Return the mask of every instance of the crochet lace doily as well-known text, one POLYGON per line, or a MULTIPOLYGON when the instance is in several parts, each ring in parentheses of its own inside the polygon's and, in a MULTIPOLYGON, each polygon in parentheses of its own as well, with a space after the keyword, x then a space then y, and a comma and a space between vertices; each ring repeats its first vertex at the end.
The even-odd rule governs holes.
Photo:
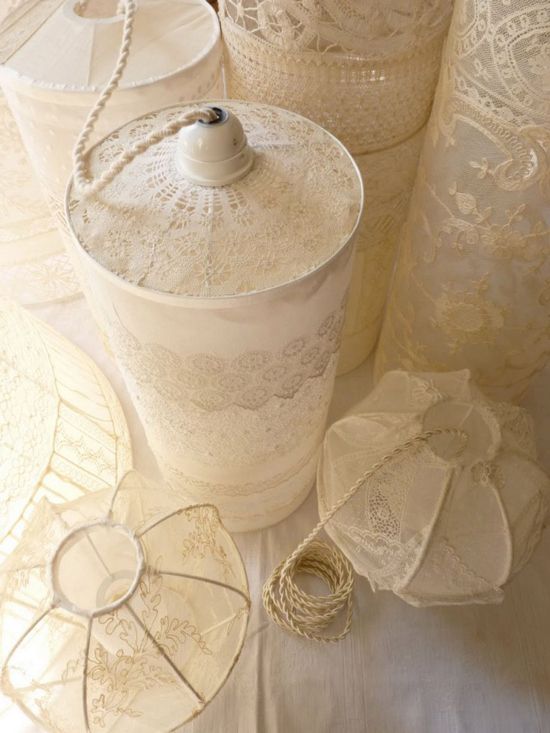
MULTIPOLYGON (((176 135, 146 150, 96 196, 79 199, 72 193, 70 204, 72 226, 79 240, 91 256, 110 271, 133 284, 160 291, 191 296, 223 296, 260 291, 293 281, 324 264, 347 243, 354 230, 361 208, 361 183, 349 154, 334 138, 310 121, 280 109, 237 102, 214 102, 239 116, 255 156, 251 173, 227 187, 202 187, 187 181, 176 167, 176 135)), ((182 111, 180 106, 138 119, 107 138, 92 152, 90 171, 96 177, 120 152, 182 111)))

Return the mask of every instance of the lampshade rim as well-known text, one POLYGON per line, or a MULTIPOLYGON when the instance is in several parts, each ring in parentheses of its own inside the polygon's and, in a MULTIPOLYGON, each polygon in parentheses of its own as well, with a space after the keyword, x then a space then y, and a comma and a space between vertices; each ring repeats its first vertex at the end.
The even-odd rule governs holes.
MULTIPOLYGON (((247 298, 268 298, 275 297, 286 288, 297 286, 318 275, 328 268, 355 243, 355 238, 363 216, 365 207, 363 179, 356 161, 345 145, 334 135, 318 124, 294 112, 291 114, 304 120, 319 129, 331 139, 347 157, 355 174, 358 185, 359 205, 354 223, 347 237, 329 257, 311 269, 293 279, 264 288, 238 293, 209 296, 171 293, 138 286, 114 273, 93 257, 82 244, 73 224, 70 207, 74 186, 74 177, 72 173, 65 192, 64 205, 64 214, 72 239, 72 244, 79 254, 103 277, 139 297, 172 306, 205 308, 206 307, 229 307, 243 304, 247 298)), ((152 114, 189 107, 199 104, 204 105, 221 106, 228 102, 238 102, 251 105, 245 100, 234 100, 211 100, 187 101, 183 104, 167 106, 157 110, 152 114)), ((153 113, 146 113, 116 128, 91 147, 90 152, 98 148, 109 138, 131 124, 144 117, 148 117, 153 113)), ((282 109, 271 105, 255 103, 251 106, 277 110, 282 109)))
MULTIPOLYGON (((161 82, 168 81, 186 72, 192 72, 219 46, 219 61, 221 65, 223 48, 221 41, 221 31, 216 12, 208 2, 202 0, 199 4, 206 8, 206 12, 210 14, 213 33, 209 43, 203 46, 200 51, 191 60, 164 74, 130 82, 125 82, 122 78, 115 93, 115 100, 120 93, 129 93, 135 90, 140 90, 161 82)), ((99 85, 72 85, 35 79, 9 66, 10 57, 0 65, 0 84, 16 82, 25 87, 47 92, 62 92, 69 95, 78 94, 98 95, 107 83, 108 79, 99 85)), ((88 101, 87 105, 91 106, 92 101, 88 101)))

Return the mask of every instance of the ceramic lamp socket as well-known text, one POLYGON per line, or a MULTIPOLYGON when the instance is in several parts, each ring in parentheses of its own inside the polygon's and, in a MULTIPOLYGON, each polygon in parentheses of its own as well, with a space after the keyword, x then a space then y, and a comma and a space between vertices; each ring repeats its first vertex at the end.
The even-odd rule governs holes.
POLYGON ((182 128, 178 135, 177 152, 177 165, 180 172, 189 180, 197 184, 207 186, 223 186, 238 180, 248 173, 252 166, 254 157, 239 119, 232 113, 220 107, 212 107, 217 114, 217 118, 210 122, 200 120, 189 126, 182 128))

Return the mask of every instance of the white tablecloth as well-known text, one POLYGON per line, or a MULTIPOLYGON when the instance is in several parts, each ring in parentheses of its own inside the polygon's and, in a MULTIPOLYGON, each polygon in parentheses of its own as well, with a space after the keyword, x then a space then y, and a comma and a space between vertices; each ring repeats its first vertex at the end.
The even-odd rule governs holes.
MULTIPOLYGON (((550 733, 550 532, 546 533, 530 564, 508 587, 503 605, 414 609, 387 592, 373 594, 365 578, 356 580, 354 624, 350 635, 337 645, 319 645, 287 635, 267 620, 261 602, 261 584, 278 561, 289 553, 317 521, 316 498, 313 491, 304 505, 284 522, 265 531, 235 536, 247 566, 253 603, 248 635, 240 659, 229 680, 208 708, 183 730, 187 733, 550 733)), ((41 308, 37 313, 89 353, 110 378, 123 403, 132 433, 137 468, 154 479, 157 471, 140 424, 115 367, 102 346, 84 300, 41 308)), ((535 381, 525 403, 536 419, 541 460, 550 471, 550 368, 535 381)), ((338 380, 330 418, 339 417, 370 390, 370 364, 338 380)), ((38 728, 12 706, 0 714, 0 733, 38 733, 38 728)), ((123 732, 132 733, 131 720, 123 732)))

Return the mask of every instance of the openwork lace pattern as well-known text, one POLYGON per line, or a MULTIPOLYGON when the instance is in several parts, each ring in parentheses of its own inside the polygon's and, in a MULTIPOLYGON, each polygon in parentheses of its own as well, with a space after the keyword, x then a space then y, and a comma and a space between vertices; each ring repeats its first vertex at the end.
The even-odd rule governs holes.
POLYGON ((17 542, 36 504, 44 497, 54 502, 67 501, 103 488, 115 486, 132 461, 127 425, 120 405, 110 385, 92 361, 62 337, 17 306, 3 302, 0 306, 0 462, 2 468, 0 515, 0 556, 5 556, 17 542))
MULTIPOLYGON (((70 204, 72 225, 85 249, 103 266, 134 285, 176 294, 199 296, 220 296, 259 291, 296 280, 326 262, 349 241, 360 211, 360 181, 346 150, 312 122, 280 109, 233 102, 217 102, 239 117, 255 156, 253 168, 245 177, 229 186, 213 187, 199 186, 187 180, 177 168, 177 135, 173 135, 144 152, 104 188, 100 196, 78 198, 74 193, 70 204)), ((179 107, 140 118, 111 135, 92 153, 89 165, 94 178, 115 158, 146 135, 182 113, 179 107)))
POLYGON ((327 531, 360 573, 368 578, 374 589, 389 589, 413 605, 484 603, 501 601, 505 582, 526 563, 539 539, 548 509, 550 480, 537 463, 532 424, 527 412, 515 406, 488 401, 472 382, 469 371, 441 374, 389 372, 351 416, 334 424, 328 432, 319 473, 318 494, 321 519, 355 481, 386 453, 429 430, 456 430, 463 436, 454 443, 442 435, 413 446, 366 480, 360 490, 328 521, 327 531), (516 492, 520 482, 523 492, 516 492))
POLYGON ((0 573, 0 651, 3 689, 20 706, 54 733, 100 733, 120 724, 160 733, 168 733, 199 714, 222 686, 237 660, 244 640, 250 604, 246 574, 239 553, 221 523, 216 508, 207 505, 184 508, 164 492, 145 483, 137 474, 129 473, 116 491, 100 492, 93 499, 73 502, 69 508, 56 508, 44 501, 39 504, 17 549, 0 573), (85 570, 92 600, 97 589, 97 604, 86 611, 71 607, 57 588, 79 595, 80 573, 85 570), (138 551, 135 566, 130 555, 119 561, 125 547, 115 535, 121 529, 138 551), (101 545, 97 533, 82 534, 81 544, 69 543, 69 536, 99 528, 104 533, 101 545), (130 589, 121 597, 118 590, 132 579, 130 589), (72 552, 78 552, 78 564, 71 560, 72 552), (109 604, 102 607, 106 591, 109 604))
POLYGON ((545 212, 548 200, 550 100, 548 82, 550 11, 545 3, 528 0, 513 0, 503 3, 475 0, 456 4, 434 109, 427 133, 407 223, 403 230, 396 274, 377 356, 377 374, 398 366, 421 370, 469 367, 488 394, 504 399, 519 399, 533 376, 546 364, 550 351, 550 229, 545 212))
MULTIPOLYGON (((321 51, 298 47, 289 39, 276 11, 270 16, 271 22, 250 30, 248 20, 248 11, 241 15, 227 4, 221 12, 222 29, 226 46, 226 63, 228 90, 230 97, 264 102, 290 109, 313 119, 338 137, 353 154, 361 154, 389 147, 402 141, 421 128, 427 119, 438 74, 441 49, 447 25, 449 5, 446 1, 439 3, 436 24, 430 26, 430 32, 417 37, 414 45, 405 44, 405 50, 376 55, 377 44, 371 54, 367 40, 361 52, 345 53, 329 50, 321 51)), ((379 48, 392 42, 378 37, 379 48)), ((279 16, 284 16, 286 11, 279 8, 279 16)), ((369 38, 376 29, 372 25, 369 38)), ((269 2, 275 9, 278 3, 269 2)))

